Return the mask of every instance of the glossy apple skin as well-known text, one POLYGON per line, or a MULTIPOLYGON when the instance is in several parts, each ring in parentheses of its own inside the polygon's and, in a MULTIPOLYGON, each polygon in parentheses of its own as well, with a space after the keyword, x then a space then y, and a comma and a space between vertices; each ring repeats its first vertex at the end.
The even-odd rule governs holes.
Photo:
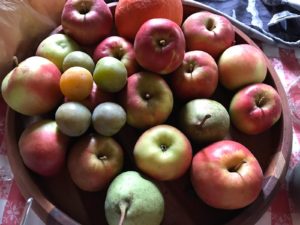
POLYGON ((225 50, 218 60, 219 76, 219 80, 222 85, 226 88, 230 90, 236 90, 245 86, 249 84, 255 83, 259 83, 264 81, 267 74, 267 60, 261 50, 251 45, 247 44, 238 44, 240 45, 235 45, 225 50))
POLYGON ((98 43, 102 39, 106 37, 111 33, 113 25, 113 17, 111 12, 107 4, 102 0, 67 0, 62 11, 61 22, 64 32, 75 40, 82 45, 90 45, 98 43))
POLYGON ((173 91, 174 95, 181 99, 185 100, 189 100, 197 98, 208 98, 212 96, 216 89, 218 84, 218 67, 213 57, 204 51, 195 50, 193 51, 186 52, 181 66, 171 75, 171 87, 173 91))
POLYGON ((138 139, 135 145, 133 154, 137 167, 145 173, 154 178, 158 180, 163 180, 163 181, 176 179, 182 176, 189 168, 191 164, 192 156, 192 147, 188 139, 181 131, 174 127, 169 125, 157 125, 145 131, 138 139))
POLYGON ((96 62, 100 59, 106 56, 112 56, 120 60, 125 66, 127 70, 128 76, 132 75, 133 73, 137 72, 138 68, 138 64, 135 57, 135 53, 133 47, 133 45, 128 41, 122 37, 118 36, 109 36, 99 43, 96 47, 93 54, 93 58, 94 62, 96 62))
POLYGON ((233 27, 230 21, 226 18, 222 16, 210 12, 204 11, 200 12, 194 13, 187 17, 183 23, 182 28, 186 41, 188 51, 196 50, 200 50, 204 51, 208 53, 213 57, 217 59, 223 51, 235 43, 235 32, 233 27))
MULTIPOLYGON (((85 106, 91 111, 93 111, 96 106, 101 103, 106 102, 111 102, 115 101, 115 98, 113 94, 108 92, 104 92, 99 86, 97 86, 95 82, 93 82, 93 86, 91 91, 88 97, 80 101, 79 102, 85 106)), ((65 98, 64 101, 66 102, 70 101, 69 99, 65 98)))
POLYGON ((169 86, 166 82, 160 75, 150 72, 139 72, 132 75, 128 78, 127 84, 121 93, 121 103, 127 114, 127 123, 133 127, 141 129, 145 129, 150 127, 156 125, 163 123, 167 120, 172 111, 173 107, 173 95, 171 90, 169 86))
POLYGON ((62 65, 63 65, 63 61, 64 59, 70 52, 80 50, 80 48, 78 44, 71 38, 67 35, 59 33, 57 33, 49 36, 42 40, 38 46, 36 52, 36 56, 38 56, 46 58, 53 62, 59 69, 62 73, 63 70, 62 65))
POLYGON ((40 175, 45 176, 52 176, 57 174, 62 169, 65 164, 66 154, 69 142, 69 137, 60 132, 55 121, 51 120, 39 120, 29 125, 22 133, 19 140, 18 144, 21 156, 25 165, 34 172, 40 175))
POLYGON ((207 146, 200 150, 194 157, 192 161, 191 172, 191 182, 198 196, 207 204, 215 208, 224 209, 238 209, 247 206, 256 200, 260 193, 262 188, 263 177, 263 173, 259 163, 253 154, 246 147, 239 143, 231 140, 222 140, 207 146))
POLYGON ((68 170, 73 181, 80 189, 91 192, 98 191, 106 187, 109 183, 121 170, 123 166, 123 150, 116 140, 111 137, 106 137, 96 134, 89 134, 82 137, 76 141, 70 150, 67 161, 68 170))
POLYGON ((62 100, 63 96, 60 90, 59 84, 61 73, 55 64, 47 59, 37 56, 33 56, 24 60, 16 67, 3 79, 1 87, 2 95, 6 103, 14 110, 24 115, 33 116, 49 112, 57 106, 62 100))
POLYGON ((172 72, 180 66, 184 57, 185 49, 185 39, 182 31, 180 27, 174 22, 170 20, 161 18, 155 18, 147 21, 142 25, 138 31, 134 40, 134 48, 137 60, 140 65, 144 68, 153 72, 161 74, 167 74, 172 72))
POLYGON ((245 133, 250 135, 254 135, 262 133, 270 128, 280 119, 282 111, 281 99, 277 91, 271 86, 267 84, 261 83, 256 84, 248 85, 236 93, 233 97, 230 104, 229 108, 229 112, 232 123, 241 131, 245 133))

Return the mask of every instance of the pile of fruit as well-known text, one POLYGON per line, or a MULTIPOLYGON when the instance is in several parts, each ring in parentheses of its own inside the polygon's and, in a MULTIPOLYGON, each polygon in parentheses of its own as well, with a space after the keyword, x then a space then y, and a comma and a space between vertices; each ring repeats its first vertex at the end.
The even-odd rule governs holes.
POLYGON ((196 12, 184 18, 182 0, 119 0, 113 15, 107 4, 102 0, 67 0, 61 16, 62 31, 48 36, 39 44, 35 55, 21 62, 4 78, 1 88, 3 98, 12 109, 19 113, 34 119, 23 131, 18 142, 21 157, 28 168, 40 176, 55 176, 66 164, 72 180, 77 187, 84 191, 106 191, 105 213, 108 224, 137 224, 158 225, 163 221, 166 202, 162 193, 155 183, 175 180, 188 174, 192 186, 199 199, 211 207, 229 210, 243 208, 254 202, 262 190, 263 172, 259 163, 250 149, 230 137, 231 127, 247 135, 256 135, 267 131, 280 119, 282 111, 280 98, 275 88, 263 82, 267 75, 267 59, 259 49, 249 44, 236 44, 234 26, 225 17, 205 11, 196 12), (123 138, 130 129, 139 134, 132 149, 126 149, 118 138, 121 133, 123 138), (230 95, 230 104, 226 105, 215 96, 220 88, 230 95), (130 170, 124 164, 134 164, 130 170))

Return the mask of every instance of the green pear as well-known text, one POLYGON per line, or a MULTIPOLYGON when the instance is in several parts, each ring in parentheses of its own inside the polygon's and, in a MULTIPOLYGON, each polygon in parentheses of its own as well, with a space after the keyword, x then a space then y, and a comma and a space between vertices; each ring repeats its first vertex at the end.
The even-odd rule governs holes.
POLYGON ((108 189, 105 201, 105 213, 107 221, 109 225, 158 225, 161 223, 164 216, 164 199, 160 191, 153 182, 144 178, 136 171, 128 171, 120 174, 113 180, 108 189))
POLYGON ((202 143, 203 142, 211 142, 221 140, 229 133, 230 123, 230 119, 229 114, 224 106, 220 103, 214 100, 210 99, 195 99, 186 103, 183 107, 180 113, 179 121, 182 129, 185 134, 191 139, 196 142, 202 143))

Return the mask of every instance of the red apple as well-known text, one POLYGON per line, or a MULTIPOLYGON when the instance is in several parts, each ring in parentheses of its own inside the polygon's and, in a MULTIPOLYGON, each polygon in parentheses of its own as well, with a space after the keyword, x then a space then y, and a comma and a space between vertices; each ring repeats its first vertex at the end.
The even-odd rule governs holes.
POLYGON ((226 88, 230 90, 236 90, 245 86, 249 84, 263 82, 266 76, 267 72, 267 60, 261 50, 251 45, 247 44, 238 44, 240 45, 235 45, 226 49, 220 57, 218 62, 219 74, 219 80, 222 85, 226 88))
POLYGON ((25 165, 30 169, 36 173, 43 176, 52 176, 57 174, 62 168, 65 164, 66 153, 69 141, 69 137, 60 132, 55 121, 51 120, 40 120, 30 124, 22 133, 19 140, 18 144, 21 156, 25 165))
POLYGON ((23 61, 6 76, 2 82, 1 89, 4 100, 12 109, 22 114, 30 116, 46 113, 54 109, 63 100, 63 96, 60 90, 59 84, 61 73, 55 64, 45 58, 37 56, 27 58, 23 61))
POLYGON ((262 83, 258 83, 256 84, 248 85, 236 93, 233 97, 230 104, 229 111, 230 117, 233 124, 241 131, 247 134, 253 135, 261 133, 267 130, 273 126, 279 119, 281 115, 282 111, 281 101, 280 97, 278 93, 272 86, 262 83))
MULTIPOLYGON (((105 102, 109 102, 114 101, 114 96, 113 94, 108 92, 104 92, 99 86, 97 86, 95 82, 93 82, 93 86, 91 91, 88 97, 79 102, 85 106, 91 111, 93 111, 95 107, 101 103, 105 102)), ((71 101, 69 99, 65 98, 65 102, 71 101)))
POLYGON ((180 27, 174 22, 168 19, 158 18, 154 18, 146 21, 140 28, 137 33, 135 37, 134 44, 134 48, 137 60, 140 65, 146 69, 160 74, 167 74, 172 72, 180 66, 184 57, 185 49, 185 39, 182 31, 180 27))
POLYGON ((96 134, 90 134, 80 137, 74 144, 70 150, 67 161, 68 170, 73 181, 80 189, 87 191, 98 191, 106 187, 109 183, 121 170, 123 166, 123 152, 122 148, 114 138, 110 137, 106 137, 96 134))
POLYGON ((157 125, 145 131, 138 139, 134 147, 134 157, 137 167, 145 173, 154 178, 158 180, 173 180, 178 178, 182 176, 189 168, 191 163, 192 157, 192 147, 188 139, 181 131, 174 127, 169 125, 157 125))
POLYGON ((107 4, 102 0, 67 0, 64 6, 61 17, 61 22, 64 32, 65 33, 70 36, 80 44, 83 45, 90 45, 95 44, 110 34, 112 30, 113 22, 113 17, 111 12, 107 4))
POLYGON ((99 43, 96 47, 93 54, 93 58, 94 62, 96 62, 100 59, 106 56, 111 56, 116 58, 120 60, 125 66, 126 67, 128 76, 132 75, 133 73, 137 72, 138 68, 138 65, 136 61, 135 54, 132 44, 128 41, 122 37, 118 36, 109 36, 99 43))
POLYGON ((259 163, 250 150, 240 143, 230 140, 222 140, 207 146, 199 151, 194 157, 192 161, 191 176, 191 182, 197 194, 205 203, 214 208, 227 209, 238 209, 247 206, 256 200, 260 193, 262 188, 263 177, 263 173, 259 163))
POLYGON ((121 100, 123 107, 126 111, 127 115, 127 123, 133 127, 143 129, 148 128, 152 126, 160 124, 166 121, 171 113, 173 108, 173 95, 168 85, 164 79, 159 75, 154 73, 148 72, 139 72, 134 74, 129 77, 126 86, 121 93, 121 100))
POLYGON ((171 87, 175 95, 180 99, 189 100, 197 98, 208 98, 212 96, 216 89, 218 84, 218 67, 214 59, 211 55, 203 51, 196 50, 194 51, 190 51, 185 53, 184 59, 182 65, 172 74, 171 81, 171 87))
POLYGON ((189 51, 194 50, 201 50, 207 52, 215 58, 217 58, 222 52, 233 44, 235 40, 235 32, 233 27, 230 21, 222 15, 218 15, 207 11, 200 11, 192 14, 186 18, 182 25, 182 29, 186 40, 187 48, 189 51))

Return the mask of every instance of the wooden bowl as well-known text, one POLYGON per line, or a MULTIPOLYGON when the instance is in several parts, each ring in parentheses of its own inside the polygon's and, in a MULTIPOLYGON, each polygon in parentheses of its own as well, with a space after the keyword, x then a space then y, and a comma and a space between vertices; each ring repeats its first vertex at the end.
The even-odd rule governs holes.
MULTIPOLYGON (((190 183, 188 174, 179 180, 168 182, 157 182, 165 198, 166 208, 163 225, 193 225, 198 224, 213 225, 228 224, 232 225, 249 224, 254 224, 266 210, 285 176, 291 153, 292 139, 292 129, 289 109, 285 92, 277 75, 269 62, 268 64, 268 73, 265 82, 275 87, 281 97, 283 110, 282 116, 278 122, 269 130, 260 135, 248 136, 239 132, 232 127, 230 131, 231 138, 242 143, 250 149, 259 161, 264 173, 264 181, 261 194, 254 203, 245 208, 236 210, 223 210, 211 208, 203 203, 195 194, 190 183)), ((106 190, 100 192, 90 193, 79 190, 72 182, 66 168, 58 175, 50 178, 44 178, 33 173, 25 167, 20 156, 17 143, 20 135, 24 128, 28 118, 8 109, 6 120, 6 135, 7 151, 12 170, 18 185, 25 198, 34 197, 33 208, 46 224, 72 224, 103 225, 107 224, 104 215, 104 202, 106 190)), ((126 126, 117 137, 124 149, 132 149, 140 132, 126 126)), ((185 17, 195 12, 203 10, 212 10, 201 4, 196 2, 183 1, 185 17)), ((219 87, 213 98, 227 106, 233 94, 219 87)), ((250 38, 236 27, 236 43, 246 43, 257 46, 250 38)), ((132 162, 128 162, 123 170, 132 169, 132 162)), ((109 3, 110 7, 113 13, 117 3, 109 3)))

